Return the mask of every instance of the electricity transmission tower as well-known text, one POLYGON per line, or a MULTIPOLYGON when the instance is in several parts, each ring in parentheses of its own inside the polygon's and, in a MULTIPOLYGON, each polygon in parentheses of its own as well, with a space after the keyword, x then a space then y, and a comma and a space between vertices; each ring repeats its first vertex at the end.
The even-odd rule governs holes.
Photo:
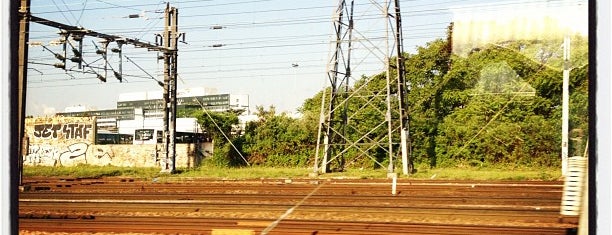
POLYGON ((77 64, 80 69, 89 69, 101 82, 106 82, 107 54, 109 44, 114 43, 118 46, 110 50, 119 54, 119 71, 113 71, 114 76, 122 82, 121 62, 123 45, 128 44, 133 45, 137 48, 145 48, 149 51, 156 51, 164 54, 157 59, 164 59, 164 82, 159 85, 163 87, 164 113, 164 130, 163 153, 164 157, 161 164, 162 172, 171 173, 175 171, 176 146, 175 139, 176 130, 177 94, 177 59, 178 53, 177 44, 180 37, 185 35, 178 32, 178 10, 167 3, 165 11, 165 24, 163 34, 157 35, 155 44, 115 35, 106 34, 76 26, 68 25, 35 16, 30 13, 30 0, 21 0, 19 11, 19 39, 17 101, 18 99, 17 116, 19 122, 17 130, 19 136, 16 154, 19 158, 19 173, 21 178, 22 163, 24 154, 22 145, 26 142, 24 130, 28 54, 29 36, 29 23, 36 23, 60 29, 60 41, 63 45, 63 52, 55 53, 45 47, 45 49, 51 51, 60 62, 52 66, 66 70, 66 62, 70 61, 77 64), (84 61, 83 54, 83 41, 85 36, 100 38, 102 42, 102 47, 97 49, 95 54, 100 55, 104 60, 104 75, 94 71, 91 66, 84 61), (71 49, 72 55, 68 56, 67 48, 71 49), (73 44, 69 39, 75 42, 73 44))
POLYGON ((401 156, 404 174, 409 174, 412 167, 410 156, 409 122, 406 98, 407 87, 404 72, 401 20, 399 0, 379 2, 373 0, 358 6, 366 6, 362 9, 355 10, 354 1, 340 0, 333 15, 333 23, 334 37, 331 41, 329 58, 326 77, 330 86, 323 90, 317 143, 314 162, 314 173, 324 173, 334 170, 342 170, 348 165, 362 161, 373 161, 376 167, 387 168, 389 173, 394 173, 396 157, 401 156), (359 70, 353 68, 363 68, 367 66, 365 62, 373 58, 382 67, 374 71, 375 75, 362 76, 358 78, 353 77, 359 70), (377 26, 373 18, 379 18, 377 26), (382 38, 380 32, 384 32, 382 38))

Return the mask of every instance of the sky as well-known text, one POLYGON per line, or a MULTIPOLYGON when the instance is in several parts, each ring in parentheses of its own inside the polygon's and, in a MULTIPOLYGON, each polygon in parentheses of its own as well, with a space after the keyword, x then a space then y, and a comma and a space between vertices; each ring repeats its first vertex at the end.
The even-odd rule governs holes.
MULTIPOLYGON (((327 74, 331 40, 334 35, 332 17, 339 1, 332 0, 173 0, 168 3, 179 10, 179 31, 185 34, 185 43, 178 43, 178 90, 203 87, 221 94, 249 94, 251 110, 256 106, 275 106, 279 112, 294 112, 303 102, 328 85, 327 74)), ((75 63, 66 62, 67 71, 51 66, 57 62, 52 53, 61 53, 62 47, 52 42, 59 40, 58 29, 31 22, 30 29, 26 115, 38 116, 52 115, 68 107, 80 105, 95 109, 114 109, 120 93, 162 91, 156 80, 162 80, 163 61, 157 59, 158 53, 127 45, 123 46, 122 64, 117 54, 108 53, 107 82, 100 82, 92 72, 104 75, 104 60, 95 53, 95 46, 101 47, 98 38, 86 37, 83 41, 84 62, 90 66, 79 69, 75 63), (121 64, 124 80, 120 82, 112 76, 112 70, 117 71, 121 64)), ((155 43, 155 34, 163 33, 163 12, 167 2, 133 0, 31 0, 32 15, 65 24, 78 26, 98 32, 155 43)), ((542 6, 547 7, 586 5, 586 0, 543 0, 535 1, 515 0, 497 1, 492 5, 483 0, 401 0, 404 52, 414 53, 417 47, 435 39, 446 37, 446 29, 457 9, 468 11, 490 11, 494 7, 542 6)), ((387 49, 388 23, 379 7, 386 1, 356 0, 354 8, 355 28, 351 67, 354 77, 376 74, 384 70, 384 55, 396 53, 391 49, 387 49)), ((117 47, 112 42, 108 48, 117 47)))

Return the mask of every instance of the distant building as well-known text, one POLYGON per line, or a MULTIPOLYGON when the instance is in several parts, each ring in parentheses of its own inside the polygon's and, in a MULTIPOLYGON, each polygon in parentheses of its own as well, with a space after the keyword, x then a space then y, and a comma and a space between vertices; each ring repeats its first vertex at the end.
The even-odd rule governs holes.
MULTIPOLYGON (((143 92, 123 93, 119 95, 116 107, 115 109, 97 110, 88 110, 83 106, 67 107, 64 112, 57 113, 56 116, 75 117, 97 117, 97 130, 108 133, 133 134, 136 129, 148 128, 155 129, 162 129, 163 125, 163 95, 161 91, 154 91, 152 92, 143 92)), ((203 88, 192 88, 178 91, 177 92, 177 111, 194 108, 203 108, 215 112, 219 112, 233 110, 239 110, 246 114, 250 113, 248 95, 219 94, 209 94, 215 91, 203 88)), ((177 118, 177 131, 186 132, 201 133, 202 131, 198 125, 194 118, 186 119, 177 118)))

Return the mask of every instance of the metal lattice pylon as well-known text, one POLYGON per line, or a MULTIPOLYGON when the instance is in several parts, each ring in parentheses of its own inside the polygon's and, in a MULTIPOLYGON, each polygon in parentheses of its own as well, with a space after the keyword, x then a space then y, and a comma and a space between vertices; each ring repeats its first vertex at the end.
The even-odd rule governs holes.
POLYGON ((334 38, 331 40, 326 79, 330 86, 324 89, 321 101, 321 110, 316 151, 315 150, 314 172, 326 173, 333 169, 342 170, 348 165, 369 159, 378 167, 384 168, 386 160, 388 172, 394 173, 395 153, 401 153, 404 174, 408 174, 411 168, 408 123, 408 114, 406 100, 407 85, 404 77, 401 21, 399 0, 395 0, 392 9, 389 1, 379 2, 372 0, 365 4, 359 4, 367 10, 358 12, 358 17, 354 17, 354 1, 339 0, 338 5, 333 15, 334 38), (367 65, 383 65, 368 71, 374 75, 367 75, 363 72, 361 77, 356 79, 352 76, 355 72, 367 71, 367 65), (362 28, 355 27, 356 22, 360 22, 362 28), (395 61, 391 61, 391 55, 395 55, 395 61), (383 22, 376 25, 377 19, 383 22), (389 13, 393 8, 395 12, 389 13))

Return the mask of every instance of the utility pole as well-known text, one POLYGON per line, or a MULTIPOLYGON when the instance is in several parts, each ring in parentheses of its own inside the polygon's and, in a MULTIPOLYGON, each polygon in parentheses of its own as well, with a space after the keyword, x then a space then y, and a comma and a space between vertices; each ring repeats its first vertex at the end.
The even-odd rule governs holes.
POLYGON ((569 84, 570 62, 570 38, 567 34, 564 38, 563 51, 564 62, 563 65, 563 78, 562 105, 562 152, 561 156, 562 160, 562 175, 565 177, 568 171, 569 157, 569 105, 569 84))
POLYGON ((407 97, 407 86, 405 76, 403 41, 402 25, 401 21, 400 4, 399 0, 395 0, 395 19, 396 23, 395 32, 396 56, 397 78, 400 119, 400 151, 402 162, 402 170, 404 175, 410 174, 413 168, 411 156, 411 144, 409 126, 409 115, 407 97))
POLYGON ((176 121, 177 101, 176 97, 177 85, 177 56, 178 28, 178 11, 175 7, 170 8, 168 2, 165 12, 165 28, 163 38, 163 45, 166 49, 163 54, 164 64, 164 87, 163 91, 164 107, 164 143, 165 159, 162 163, 162 168, 161 172, 168 173, 173 173, 175 170, 176 151, 175 146, 176 121))

